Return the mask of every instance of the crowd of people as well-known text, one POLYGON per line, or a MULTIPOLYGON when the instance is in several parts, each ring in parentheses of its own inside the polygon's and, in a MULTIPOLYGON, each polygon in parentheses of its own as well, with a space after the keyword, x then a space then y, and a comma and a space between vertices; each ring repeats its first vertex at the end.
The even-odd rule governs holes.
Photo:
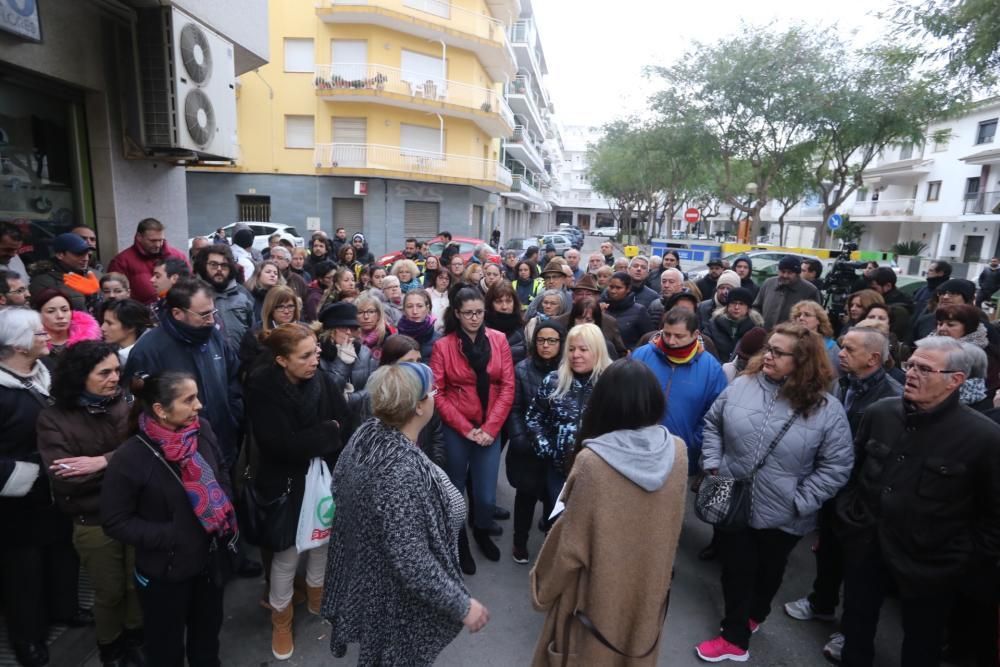
POLYGON ((654 664, 661 646, 678 541, 688 502, 714 531, 698 558, 720 562, 723 613, 718 633, 694 647, 702 661, 748 661, 750 641, 770 615, 792 550, 805 537, 815 542, 816 575, 812 590, 782 607, 795 620, 839 624, 820 653, 843 665, 870 667, 883 600, 896 595, 902 612, 902 665, 938 665, 943 657, 996 666, 1000 543, 1000 422, 1000 331, 979 307, 1000 284, 1000 261, 974 285, 937 260, 913 298, 898 289, 892 267, 868 266, 844 299, 843 315, 822 305, 822 263, 785 256, 776 276, 756 285, 751 258, 709 262, 706 276, 689 281, 676 251, 625 259, 607 241, 590 257, 546 247, 500 253, 484 243, 466 254, 449 242, 438 256, 413 237, 391 266, 377 264, 363 235, 317 233, 300 249, 274 236, 260 253, 248 227, 195 239, 188 254, 168 246, 161 221, 141 220, 132 245, 99 269, 94 232, 84 226, 54 237, 50 259, 23 265, 18 228, 0 225, 0 511, 8 535, 0 547, 0 585, 8 634, 20 665, 48 665, 46 638, 51 624, 93 625, 102 665, 219 665, 224 591, 232 577, 264 577, 274 659, 294 655, 296 611, 329 620, 331 652, 338 657, 358 643, 360 664, 430 664, 464 627, 475 633, 490 621, 490 611, 465 586, 481 558, 498 562, 503 522, 512 519, 514 563, 533 566, 527 579, 531 603, 546 615, 533 664, 654 664), (96 592, 92 609, 82 609, 76 593, 81 566, 96 592), (497 503, 501 462, 515 494, 511 509, 497 503), (720 516, 713 489, 727 489, 720 516))

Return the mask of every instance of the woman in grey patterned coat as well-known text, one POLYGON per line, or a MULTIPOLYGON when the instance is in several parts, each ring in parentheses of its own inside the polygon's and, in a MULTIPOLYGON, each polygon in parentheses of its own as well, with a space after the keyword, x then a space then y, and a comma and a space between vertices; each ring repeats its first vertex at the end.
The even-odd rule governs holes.
POLYGON ((421 363, 403 362, 376 370, 367 383, 374 418, 364 423, 351 439, 332 473, 335 507, 321 615, 331 622, 331 649, 336 657, 344 657, 348 643, 360 643, 359 665, 431 665, 442 650, 453 640, 464 625, 475 633, 488 622, 488 610, 468 594, 459 567, 457 540, 466 512, 462 495, 416 445, 420 432, 433 416, 435 391, 432 371, 421 363))

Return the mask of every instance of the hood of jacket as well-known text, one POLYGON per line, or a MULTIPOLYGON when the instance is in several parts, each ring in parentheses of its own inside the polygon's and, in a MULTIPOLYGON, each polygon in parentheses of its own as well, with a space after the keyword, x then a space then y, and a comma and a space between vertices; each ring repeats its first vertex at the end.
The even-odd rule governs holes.
POLYGON ((25 377, 19 374, 11 375, 15 372, 5 368, 0 374, 0 387, 11 389, 25 389, 19 377, 27 380, 41 393, 47 396, 49 392, 51 381, 50 373, 41 361, 36 361, 32 370, 31 374, 25 377))
MULTIPOLYGON (((749 308, 747 316, 755 326, 763 326, 764 322, 763 317, 760 313, 752 308, 749 308)), ((713 321, 717 317, 726 315, 726 306, 724 305, 713 309, 712 316, 713 321)))
POLYGON ((648 492, 655 492, 664 485, 673 467, 675 456, 675 445, 673 437, 663 425, 655 425, 635 430, 617 430, 583 442, 584 446, 590 449, 618 472, 648 492))

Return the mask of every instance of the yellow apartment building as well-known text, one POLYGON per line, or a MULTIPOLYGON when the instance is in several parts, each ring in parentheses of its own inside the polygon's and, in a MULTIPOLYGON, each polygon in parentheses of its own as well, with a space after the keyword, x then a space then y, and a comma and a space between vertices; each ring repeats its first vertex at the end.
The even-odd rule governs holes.
POLYGON ((550 107, 541 83, 543 59, 521 0, 277 0, 269 2, 270 63, 239 78, 237 109, 239 157, 233 166, 191 168, 188 173, 188 200, 192 233, 203 234, 236 220, 263 220, 294 225, 304 237, 313 230, 363 232, 376 255, 402 246, 404 237, 430 238, 445 229, 455 235, 488 238, 494 226, 511 235, 545 223, 550 206, 541 192, 550 179, 542 152, 550 107))

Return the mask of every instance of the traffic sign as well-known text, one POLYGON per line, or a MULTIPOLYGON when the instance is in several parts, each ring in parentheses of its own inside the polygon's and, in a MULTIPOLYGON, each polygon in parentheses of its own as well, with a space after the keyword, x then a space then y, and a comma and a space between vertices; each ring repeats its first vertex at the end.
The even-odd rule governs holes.
POLYGON ((694 207, 686 209, 684 215, 684 221, 690 224, 695 224, 700 220, 701 216, 700 211, 694 207))
POLYGON ((827 223, 830 230, 834 231, 840 228, 843 223, 843 219, 841 215, 834 213, 828 218, 827 223))

